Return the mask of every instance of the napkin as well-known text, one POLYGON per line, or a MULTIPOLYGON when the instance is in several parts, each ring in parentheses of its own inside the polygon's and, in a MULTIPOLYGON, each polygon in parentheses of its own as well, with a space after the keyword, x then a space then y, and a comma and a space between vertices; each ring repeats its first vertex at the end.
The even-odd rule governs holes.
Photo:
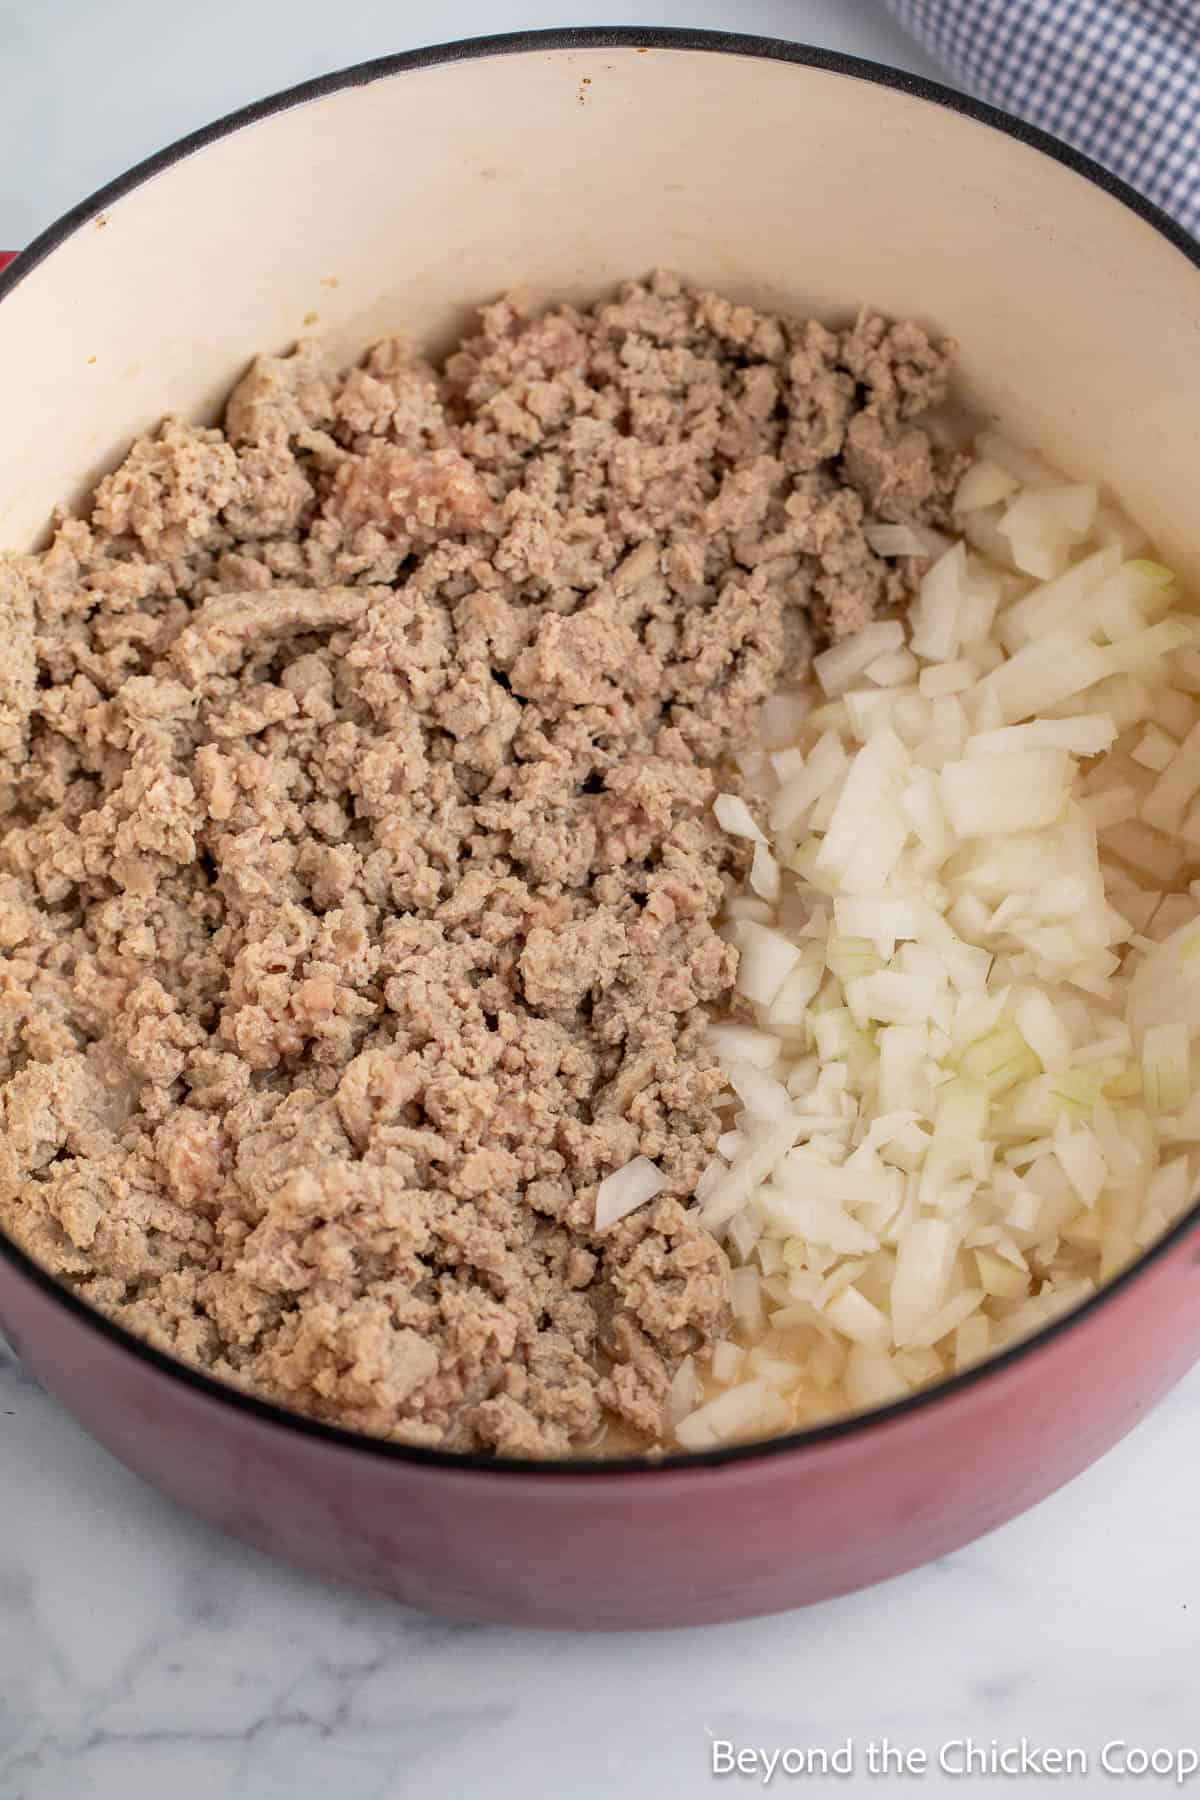
POLYGON ((1163 209, 1193 235, 1200 234, 1200 7, 1195 0, 886 0, 892 12, 967 91, 1049 131, 1101 163, 1163 209))

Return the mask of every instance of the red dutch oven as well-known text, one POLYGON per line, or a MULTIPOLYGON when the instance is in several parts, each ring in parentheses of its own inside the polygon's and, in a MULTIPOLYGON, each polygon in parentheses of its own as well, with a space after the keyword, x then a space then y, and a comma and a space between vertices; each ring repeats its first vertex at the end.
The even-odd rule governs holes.
MULTIPOLYGON (((164 409, 209 418, 254 349, 280 349, 312 322, 345 355, 401 321, 436 348, 462 328, 466 304, 517 283, 580 300, 659 262, 754 303, 835 316, 862 301, 954 331, 963 344, 961 399, 1086 478, 1103 480, 1183 571, 1200 575, 1200 534, 1189 539, 1200 446, 1200 283, 1196 245, 1118 182, 1045 136, 946 90, 845 57, 743 37, 619 29, 481 40, 383 60, 308 84, 236 114, 145 163, 66 216, 0 274, 0 377, 8 426, 0 456, 0 544, 35 544, 55 501, 80 495, 164 409)), ((305 1419, 223 1387, 130 1338, 0 1239, 0 1326, 35 1376, 110 1452, 186 1507, 268 1552, 448 1615, 554 1627, 666 1626, 732 1619, 810 1603, 883 1579, 950 1551, 1050 1494, 1114 1444, 1200 1356, 1200 1207, 1101 1294, 1025 1343, 949 1383, 882 1410, 763 1444, 645 1461, 538 1463, 448 1455, 378 1442, 305 1419)))

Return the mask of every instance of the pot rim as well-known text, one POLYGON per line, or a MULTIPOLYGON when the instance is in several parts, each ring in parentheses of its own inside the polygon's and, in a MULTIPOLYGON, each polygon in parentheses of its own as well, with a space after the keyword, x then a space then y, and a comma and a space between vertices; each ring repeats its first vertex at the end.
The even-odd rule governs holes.
MULTIPOLYGON (((231 112, 136 164, 61 215, 0 272, 0 303, 49 255, 96 215, 147 181, 209 145, 285 110, 355 87, 437 66, 533 52, 612 49, 706 52, 788 63, 873 83, 948 109, 1033 148, 1088 180, 1149 224, 1200 270, 1200 243, 1163 211, 1114 174, 1038 127, 933 80, 838 51, 755 35, 683 28, 621 26, 529 30, 478 36, 380 57, 305 81, 231 112)), ((1200 1226, 1200 1198, 1169 1231, 1087 1301, 1021 1341, 961 1373, 891 1404, 762 1441, 655 1457, 528 1459, 429 1449, 369 1436, 265 1401, 171 1357, 128 1331, 63 1285, 0 1231, 0 1256, 16 1273, 106 1340, 201 1395, 282 1429, 368 1456, 433 1469, 503 1476, 660 1476, 781 1456, 795 1457, 839 1439, 862 1436, 949 1401, 1035 1355, 1109 1304, 1200 1226)))

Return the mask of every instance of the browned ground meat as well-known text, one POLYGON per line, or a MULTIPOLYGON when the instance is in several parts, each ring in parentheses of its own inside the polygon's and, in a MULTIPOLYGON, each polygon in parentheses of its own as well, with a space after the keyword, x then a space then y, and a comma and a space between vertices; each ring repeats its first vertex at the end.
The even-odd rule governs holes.
POLYGON ((325 1418, 413 1443, 538 1454, 588 1446, 614 1415, 653 1446, 671 1372, 727 1319, 727 1262, 687 1206, 716 1138, 718 1073, 702 1042, 706 1012, 728 998, 737 959, 712 926, 737 854, 712 823, 713 766, 778 681, 803 677, 810 634, 839 636, 906 595, 906 580, 867 549, 863 515, 943 522, 957 466, 909 422, 943 395, 948 347, 866 313, 849 332, 765 316, 659 274, 592 308, 531 315, 511 297, 483 309, 481 328, 436 370, 395 339, 338 373, 310 346, 257 361, 232 394, 221 431, 169 421, 99 485, 90 521, 61 520, 49 551, 0 560, 0 808, 0 1222, 36 1259, 135 1333, 218 1376, 325 1418), (591 1229, 597 1182, 638 1153, 661 1165, 666 1193, 604 1235, 591 1229))

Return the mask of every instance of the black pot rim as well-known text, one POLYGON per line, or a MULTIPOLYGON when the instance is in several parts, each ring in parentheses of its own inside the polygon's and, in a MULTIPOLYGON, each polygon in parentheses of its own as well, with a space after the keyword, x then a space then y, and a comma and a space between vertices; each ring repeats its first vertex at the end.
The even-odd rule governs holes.
MULTIPOLYGON (((524 31, 476 37, 373 59, 302 83, 230 113, 139 163, 63 214, 0 273, 0 304, 26 276, 86 223, 131 191, 208 145, 284 110, 375 81, 443 65, 532 52, 625 49, 723 53, 813 68, 904 92, 1004 133, 1082 176, 1149 224, 1200 270, 1200 244, 1157 206, 1093 160, 1035 126, 936 82, 858 57, 803 44, 729 32, 623 26, 524 31)), ((434 1469, 502 1476, 657 1476, 778 1456, 800 1458, 807 1449, 874 1430, 945 1403, 1027 1358, 1094 1316, 1200 1226, 1198 1202, 1162 1238, 1083 1304, 1023 1340, 961 1374, 881 1408, 761 1441, 657 1457, 526 1459, 427 1449, 372 1437, 287 1410, 186 1365, 145 1343, 61 1284, 0 1232, 0 1256, 21 1276, 108 1341, 207 1398, 282 1429, 368 1456, 434 1469)))

